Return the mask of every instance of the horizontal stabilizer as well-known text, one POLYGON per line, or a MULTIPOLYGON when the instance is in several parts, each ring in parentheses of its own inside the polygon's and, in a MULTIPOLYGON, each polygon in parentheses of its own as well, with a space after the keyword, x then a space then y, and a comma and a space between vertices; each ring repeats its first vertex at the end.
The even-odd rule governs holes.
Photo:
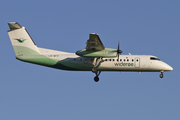
POLYGON ((23 27, 19 24, 20 23, 15 22, 10 22, 12 23, 8 23, 10 30, 19 29, 23 27))

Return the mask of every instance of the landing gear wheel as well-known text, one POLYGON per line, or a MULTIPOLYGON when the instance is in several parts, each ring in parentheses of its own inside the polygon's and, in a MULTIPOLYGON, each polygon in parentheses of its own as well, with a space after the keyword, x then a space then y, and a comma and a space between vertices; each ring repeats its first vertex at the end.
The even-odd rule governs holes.
POLYGON ((163 78, 163 74, 160 74, 160 78, 163 78))
POLYGON ((162 72, 160 75, 160 78, 164 78, 162 77, 164 76, 162 72))
POLYGON ((98 82, 99 81, 99 77, 97 76, 95 76, 94 79, 95 82, 98 82))

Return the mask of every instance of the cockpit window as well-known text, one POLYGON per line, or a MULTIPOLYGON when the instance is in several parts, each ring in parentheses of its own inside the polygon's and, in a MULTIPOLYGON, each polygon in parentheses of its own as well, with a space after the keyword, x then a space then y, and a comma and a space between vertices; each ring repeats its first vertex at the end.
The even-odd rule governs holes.
POLYGON ((160 59, 155 57, 150 57, 150 60, 159 60, 160 62, 160 59))

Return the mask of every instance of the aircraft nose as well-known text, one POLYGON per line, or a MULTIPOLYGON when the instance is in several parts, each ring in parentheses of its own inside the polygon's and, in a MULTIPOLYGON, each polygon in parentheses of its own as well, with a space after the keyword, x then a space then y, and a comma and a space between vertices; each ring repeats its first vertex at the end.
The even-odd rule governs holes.
POLYGON ((169 71, 172 71, 173 69, 170 65, 169 67, 169 71))
POLYGON ((164 66, 164 70, 167 71, 172 71, 173 69, 170 65, 166 64, 164 66))

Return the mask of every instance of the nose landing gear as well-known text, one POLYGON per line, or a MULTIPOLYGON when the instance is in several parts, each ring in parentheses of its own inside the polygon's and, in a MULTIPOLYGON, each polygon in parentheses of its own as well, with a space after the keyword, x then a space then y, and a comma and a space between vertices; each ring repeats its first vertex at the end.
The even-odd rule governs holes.
POLYGON ((160 75, 160 78, 163 78, 164 77, 163 72, 163 70, 160 75))

